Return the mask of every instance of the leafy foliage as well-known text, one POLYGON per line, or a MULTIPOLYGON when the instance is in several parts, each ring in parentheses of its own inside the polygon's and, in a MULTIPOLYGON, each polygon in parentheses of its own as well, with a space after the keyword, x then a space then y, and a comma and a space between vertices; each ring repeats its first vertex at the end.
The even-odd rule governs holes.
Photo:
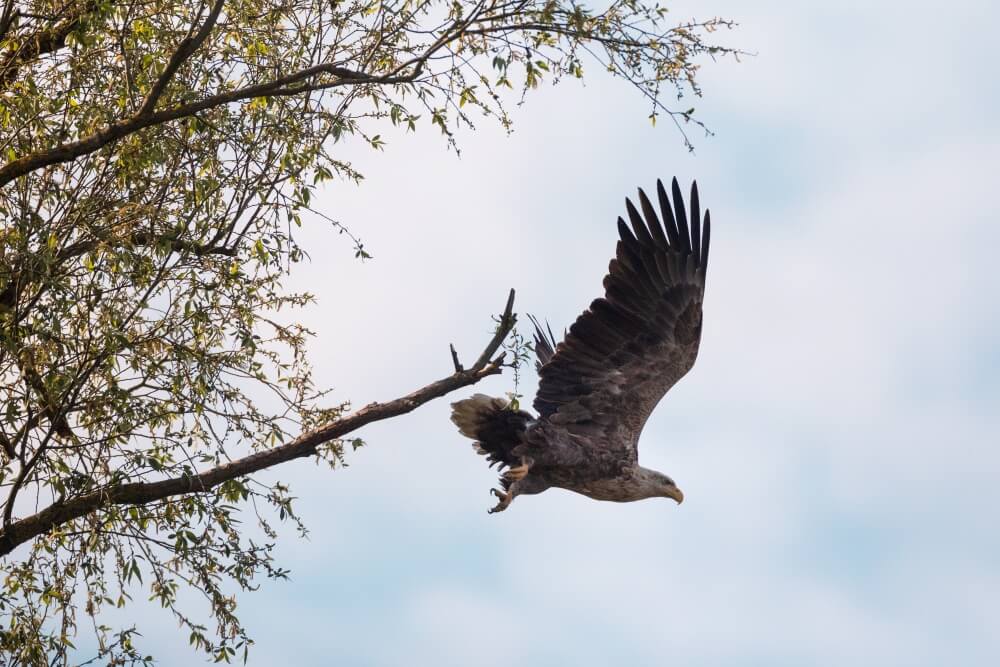
MULTIPOLYGON (((287 575, 271 558, 275 519, 297 522, 289 489, 281 483, 263 483, 234 466, 210 489, 195 485, 198 473, 280 445, 296 433, 338 419, 349 406, 323 407, 304 352, 309 332, 278 312, 308 304, 312 296, 284 292, 280 280, 304 255, 293 233, 312 209, 312 193, 324 180, 362 177, 336 155, 339 143, 354 139, 381 150, 386 123, 412 130, 431 124, 453 144, 456 127, 473 127, 473 113, 510 126, 507 106, 544 82, 579 77, 595 65, 630 83, 680 126, 693 116, 664 106, 662 91, 697 94, 697 59, 736 53, 704 41, 707 34, 732 25, 720 18, 668 27, 666 8, 633 0, 614 0, 597 7, 564 0, 221 0, 190 2, 175 0, 4 0, 0 17, 0 473, 0 558, 0 652, 11 665, 69 664, 81 622, 93 626, 100 660, 113 664, 150 662, 135 646, 136 629, 101 625, 101 609, 125 606, 142 589, 185 627, 190 643, 219 662, 244 656, 250 641, 236 614, 235 590, 252 589, 257 578, 287 575), (150 501, 128 495, 164 479, 192 481, 184 490, 150 501), (182 590, 196 591, 207 601, 212 627, 191 616, 180 602, 182 590), (89 511, 80 516, 65 511, 83 498, 89 511), (249 515, 259 529, 243 527, 249 515)), ((309 451, 336 466, 359 440, 332 438, 309 451)), ((356 257, 371 257, 353 236, 356 257)))

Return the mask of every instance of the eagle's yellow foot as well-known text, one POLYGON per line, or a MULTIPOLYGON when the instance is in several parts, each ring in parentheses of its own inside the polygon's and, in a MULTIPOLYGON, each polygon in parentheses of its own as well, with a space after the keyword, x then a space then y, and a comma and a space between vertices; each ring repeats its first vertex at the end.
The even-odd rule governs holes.
POLYGON ((513 495, 509 492, 504 492, 494 488, 490 488, 491 493, 499 499, 498 504, 487 512, 490 514, 504 511, 509 506, 513 499, 513 495))
POLYGON ((507 482, 512 483, 522 480, 528 473, 533 463, 533 459, 526 457, 522 457, 520 465, 508 469, 503 475, 504 478, 507 482))

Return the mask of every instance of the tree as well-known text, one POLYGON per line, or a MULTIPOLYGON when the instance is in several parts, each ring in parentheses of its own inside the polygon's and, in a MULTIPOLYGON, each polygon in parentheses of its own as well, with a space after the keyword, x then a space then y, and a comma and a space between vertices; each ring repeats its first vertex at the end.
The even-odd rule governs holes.
POLYGON ((509 126, 508 105, 545 81, 583 77, 584 67, 596 65, 633 86, 651 102, 651 119, 665 114, 683 128, 694 110, 674 111, 662 102, 663 93, 697 94, 698 59, 737 52, 705 42, 708 33, 732 24, 719 18, 667 27, 667 9, 635 0, 612 0, 598 10, 567 0, 127 0, 4 0, 0 16, 0 294, 0 559, 0 653, 10 665, 69 664, 80 622, 91 618, 103 662, 122 664, 148 661, 134 643, 135 627, 111 628, 100 623, 102 607, 126 605, 141 586, 181 622, 193 646, 227 662, 250 644, 225 587, 251 588, 255 577, 286 575, 271 559, 275 517, 298 524, 287 486, 259 482, 252 473, 294 458, 314 457, 339 466, 360 425, 410 412, 422 403, 500 371, 507 362, 500 350, 514 322, 512 293, 492 341, 468 370, 454 357, 454 373, 401 398, 350 412, 348 404, 324 408, 325 393, 314 386, 303 346, 310 333, 277 311, 310 303, 311 295, 284 292, 281 280, 305 255, 294 234, 310 210, 351 237, 357 258, 369 257, 362 243, 309 202, 316 187, 330 178, 361 178, 337 153, 338 145, 351 140, 382 148, 379 127, 436 125, 453 146, 455 130, 479 115, 509 126), (205 594, 214 628, 188 616, 177 600, 185 586, 205 594), (240 527, 247 513, 257 521, 270 542, 257 544, 240 527))

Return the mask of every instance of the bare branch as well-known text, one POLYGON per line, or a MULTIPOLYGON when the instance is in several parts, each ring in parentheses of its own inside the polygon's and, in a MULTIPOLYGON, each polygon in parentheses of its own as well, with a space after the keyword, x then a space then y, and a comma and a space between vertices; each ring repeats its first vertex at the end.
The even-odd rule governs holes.
POLYGON ((496 332, 493 338, 482 354, 476 362, 473 368, 479 368, 485 365, 496 351, 516 323, 516 315, 513 314, 513 306, 515 295, 515 290, 511 288, 508 298, 505 309, 499 320, 496 332))
POLYGON ((186 475, 157 482, 120 484, 106 488, 62 502, 58 502, 35 514, 11 523, 0 531, 0 556, 9 554, 18 546, 63 524, 110 505, 143 505, 177 495, 206 492, 220 484, 298 458, 314 455, 320 445, 340 438, 370 423, 407 414, 429 401, 478 382, 489 376, 501 373, 504 354, 494 357, 516 320, 512 310, 515 292, 512 288, 495 334, 471 369, 460 371, 422 387, 405 396, 383 403, 373 403, 344 418, 338 419, 307 432, 287 444, 247 456, 196 475, 186 475))

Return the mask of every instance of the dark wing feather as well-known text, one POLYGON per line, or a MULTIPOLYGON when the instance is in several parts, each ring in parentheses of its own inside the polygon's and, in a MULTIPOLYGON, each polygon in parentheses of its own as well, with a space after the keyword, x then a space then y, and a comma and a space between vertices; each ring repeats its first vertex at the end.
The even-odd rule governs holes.
POLYGON ((576 441, 633 462, 636 457, 636 441, 647 418, 660 399, 695 363, 700 339, 703 299, 710 235, 708 210, 702 219, 696 183, 692 185, 690 212, 686 211, 680 189, 674 178, 671 199, 660 181, 656 185, 663 225, 644 192, 639 190, 640 213, 629 199, 625 201, 629 222, 618 219, 620 240, 604 281, 605 296, 595 300, 570 328, 563 342, 556 345, 532 317, 536 328, 535 347, 538 358, 540 382, 534 406, 551 427, 565 428, 576 441))
POLYGON ((535 328, 534 339, 534 349, 536 356, 536 369, 540 370, 543 365, 547 363, 554 356, 554 349, 557 343, 550 327, 547 322, 544 330, 538 321, 532 314, 527 315, 535 328))

